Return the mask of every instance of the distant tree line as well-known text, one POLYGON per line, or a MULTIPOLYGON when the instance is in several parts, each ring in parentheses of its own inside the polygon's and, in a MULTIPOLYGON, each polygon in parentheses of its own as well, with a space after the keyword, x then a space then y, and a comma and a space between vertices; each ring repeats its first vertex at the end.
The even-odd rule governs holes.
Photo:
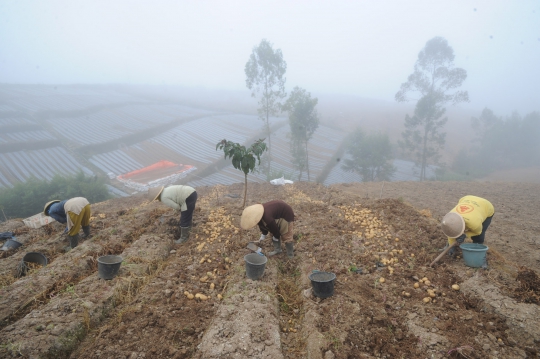
POLYGON ((476 135, 471 144, 459 152, 451 167, 454 172, 472 176, 481 176, 498 169, 509 169, 523 167, 540 166, 540 112, 532 112, 523 117, 516 112, 505 118, 495 115, 492 110, 485 108, 480 116, 471 118, 471 128, 476 135))
POLYGON ((82 171, 73 176, 65 177, 56 174, 51 181, 43 180, 39 180, 33 177, 24 183, 18 183, 12 188, 0 189, 0 208, 3 212, 1 219, 3 220, 11 218, 25 218, 43 211, 45 203, 52 200, 62 200, 77 197, 86 197, 90 203, 100 202, 110 198, 107 188, 105 184, 106 179, 102 177, 90 176, 86 176, 82 171))

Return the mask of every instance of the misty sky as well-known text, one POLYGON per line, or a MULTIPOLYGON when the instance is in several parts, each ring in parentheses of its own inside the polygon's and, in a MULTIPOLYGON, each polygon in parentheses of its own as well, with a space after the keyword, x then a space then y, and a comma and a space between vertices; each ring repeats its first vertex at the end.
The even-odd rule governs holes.
POLYGON ((287 64, 287 90, 298 85, 313 93, 340 93, 390 101, 413 69, 418 53, 429 39, 439 35, 446 38, 456 54, 455 65, 468 71, 468 77, 462 88, 469 91, 472 109, 492 108, 498 115, 508 115, 513 109, 523 114, 540 109, 540 0, 494 1, 420 1, 414 0, 358 1, 234 0, 222 1, 48 0, 44 1, 0 0, 0 83, 41 83, 50 84, 93 83, 170 84, 246 91, 244 67, 254 46, 266 38, 282 51, 287 64))

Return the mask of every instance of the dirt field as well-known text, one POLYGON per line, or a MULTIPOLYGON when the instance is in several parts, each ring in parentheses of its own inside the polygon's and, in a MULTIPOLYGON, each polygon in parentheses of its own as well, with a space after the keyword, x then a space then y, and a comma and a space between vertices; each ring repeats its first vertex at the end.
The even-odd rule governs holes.
MULTIPOLYGON (((192 236, 186 244, 175 246, 171 243, 177 234, 178 216, 167 207, 139 196, 92 204, 91 239, 82 242, 74 250, 66 251, 67 240, 61 235, 63 227, 56 223, 36 230, 23 227, 21 221, 2 223, 0 231, 14 231, 24 246, 15 251, 3 253, 0 262, 0 357, 36 358, 311 358, 537 358, 540 350, 540 280, 538 276, 540 249, 538 214, 540 210, 540 184, 495 182, 409 182, 401 183, 342 184, 330 187, 305 183, 281 186, 250 184, 247 204, 283 198, 295 210, 295 256, 291 261, 283 254, 269 258, 261 281, 247 279, 244 259, 247 241, 259 238, 258 230, 242 231, 238 228, 243 185, 200 188, 192 236), (497 209, 485 239, 488 246, 488 268, 468 268, 461 259, 444 258, 433 268, 428 267, 446 241, 438 226, 441 217, 466 193, 486 197, 497 209), (336 273, 333 297, 322 299, 313 296, 309 274, 316 270, 336 273), (124 258, 118 277, 108 281, 97 278, 97 257, 116 253, 124 258), (43 252, 50 262, 46 267, 31 269, 25 277, 16 278, 13 271, 26 252, 43 252), (206 300, 187 298, 198 293, 206 295, 206 300), (452 284, 459 284, 460 290, 452 290, 452 284)), ((261 244, 265 252, 272 249, 269 239, 261 244)))

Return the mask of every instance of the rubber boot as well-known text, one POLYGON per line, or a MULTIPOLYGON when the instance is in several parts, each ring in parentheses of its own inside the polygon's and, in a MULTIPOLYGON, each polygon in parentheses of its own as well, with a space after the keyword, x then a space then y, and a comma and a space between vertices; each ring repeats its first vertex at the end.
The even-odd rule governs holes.
POLYGON ((285 243, 286 247, 286 250, 288 258, 293 258, 294 256, 294 249, 293 251, 294 246, 293 242, 287 242, 289 243, 285 243))
POLYGON ((180 227, 181 229, 181 235, 179 239, 175 240, 175 244, 180 244, 188 240, 190 234, 191 228, 191 226, 187 227, 180 227))
POLYGON ((82 238, 84 238, 84 239, 89 237, 90 235, 90 227, 89 225, 87 226, 82 226, 83 232, 82 238))
POLYGON ((281 240, 276 241, 272 240, 274 247, 274 251, 268 253, 268 256, 273 256, 282 252, 281 245, 281 240))
POLYGON ((72 249, 76 247, 77 247, 79 239, 79 234, 74 234, 76 235, 70 236, 68 235, 69 242, 70 244, 70 248, 72 249))

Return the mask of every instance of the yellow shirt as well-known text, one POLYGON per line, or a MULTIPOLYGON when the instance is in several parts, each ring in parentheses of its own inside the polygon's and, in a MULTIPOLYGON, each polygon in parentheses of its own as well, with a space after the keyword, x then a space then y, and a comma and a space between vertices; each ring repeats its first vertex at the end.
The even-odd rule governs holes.
POLYGON ((482 223, 489 217, 493 216, 494 212, 494 206, 487 200, 476 196, 468 195, 463 197, 459 200, 457 206, 450 212, 455 212, 461 215, 465 222, 465 233, 468 238, 482 234, 482 223))

